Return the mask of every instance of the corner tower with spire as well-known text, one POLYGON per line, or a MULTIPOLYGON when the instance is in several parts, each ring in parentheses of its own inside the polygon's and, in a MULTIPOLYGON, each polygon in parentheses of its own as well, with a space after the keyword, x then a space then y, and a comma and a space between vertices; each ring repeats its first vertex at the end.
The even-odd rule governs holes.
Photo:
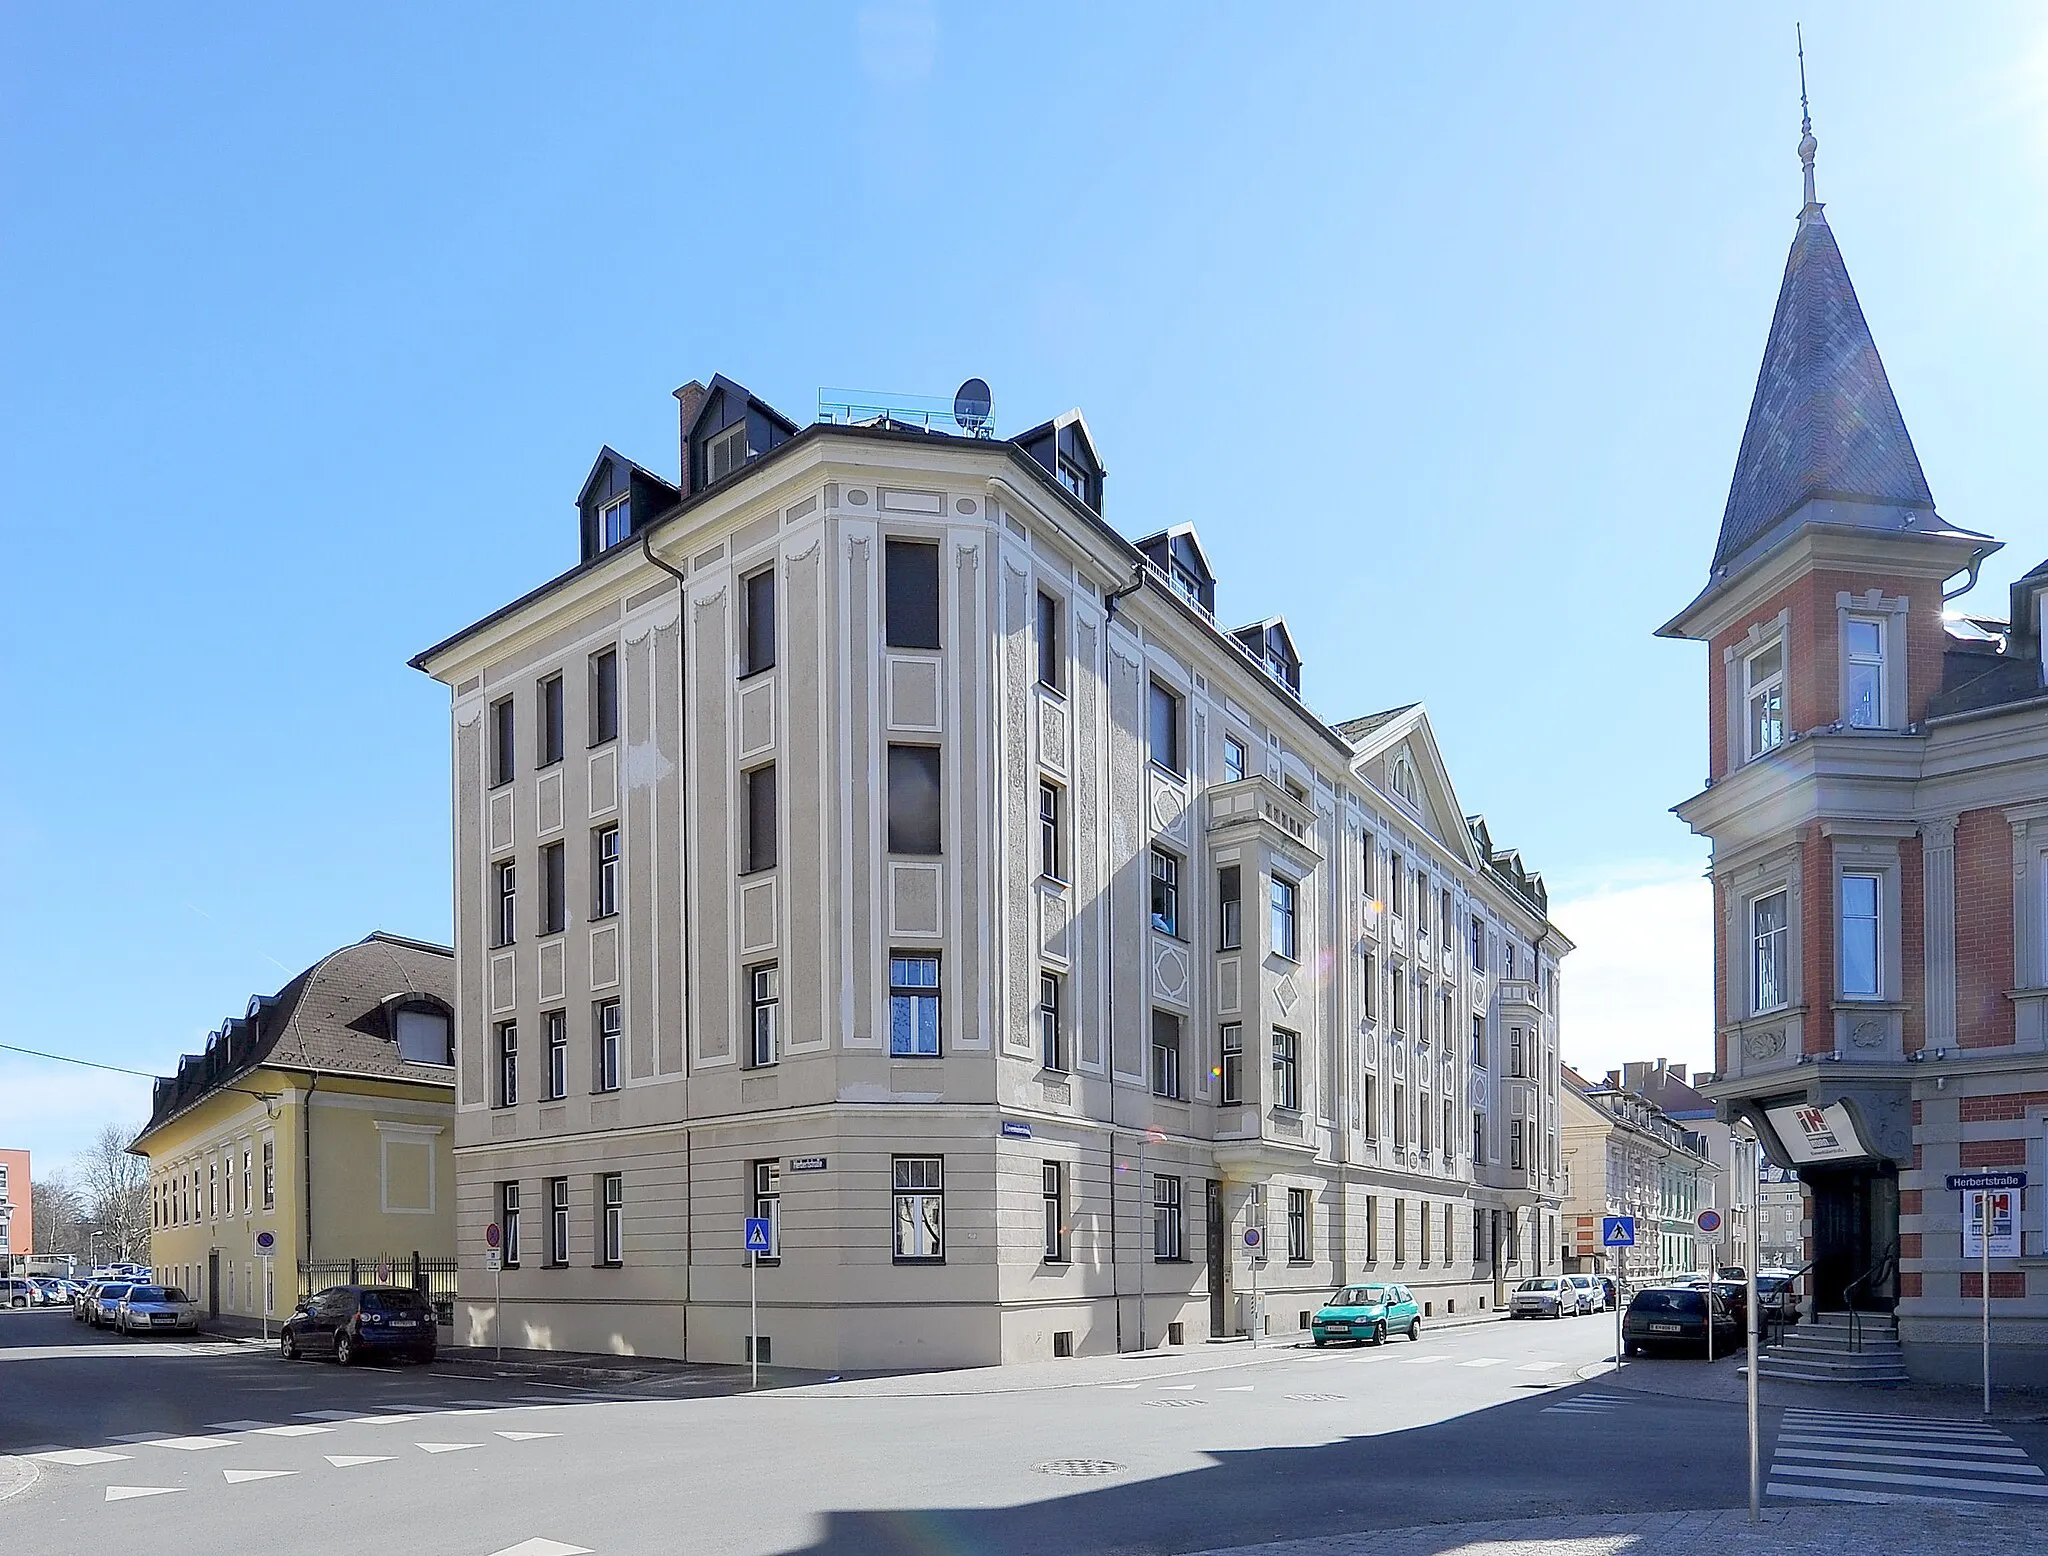
MULTIPOLYGON (((1840 1359, 1841 1376, 1963 1380, 1974 1366, 1975 1264, 1964 1261, 1958 1196, 1943 1191, 1943 1174, 2048 1150, 2048 690, 2042 679, 2040 620, 2048 567, 2015 587, 2010 621, 1945 613, 1999 543, 1941 517, 1818 194, 1802 52, 1801 206, 1704 588, 1658 634, 1707 644, 1706 785, 1675 812, 1713 847, 1716 1069, 1706 1088, 1726 1118, 1751 1121, 1772 1161, 1799 1174, 1810 1194, 1805 1291, 1821 1323, 1806 1331, 1800 1368, 1828 1372, 1837 1315, 1858 1309, 1869 1355, 1840 1359)), ((2048 1383, 2048 1272, 2007 1263, 1992 1279, 1993 1318, 2012 1335, 2013 1377, 2048 1383)), ((2048 1224, 2030 1201, 2024 1252, 2039 1256, 2048 1224)))

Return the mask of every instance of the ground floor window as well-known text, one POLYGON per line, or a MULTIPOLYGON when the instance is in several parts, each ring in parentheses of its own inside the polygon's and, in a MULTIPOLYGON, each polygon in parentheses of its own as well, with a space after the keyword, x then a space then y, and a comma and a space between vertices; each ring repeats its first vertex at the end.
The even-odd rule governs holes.
POLYGON ((1181 1179, 1176 1176, 1154 1175, 1154 1237, 1156 1261, 1177 1261, 1184 1257, 1184 1228, 1181 1179))
POLYGON ((498 1187, 498 1204, 502 1257, 502 1265, 506 1268, 517 1268, 519 1264, 520 1246, 520 1210, 521 1191, 518 1182, 501 1182, 498 1187))
POLYGON ((1067 1233, 1063 1211, 1064 1189, 1064 1167, 1060 1161, 1042 1162, 1042 1191, 1044 1226, 1044 1258, 1047 1262, 1058 1263, 1067 1261, 1067 1233))
POLYGON ((757 1262, 767 1264, 779 1263, 780 1237, 780 1159, 758 1160, 753 1165, 753 1217, 769 1221, 770 1254, 757 1257, 757 1262))
POLYGON ((1308 1262, 1312 1253, 1310 1231, 1310 1194, 1306 1188, 1289 1188, 1288 1193, 1288 1255, 1290 1262, 1308 1262))
POLYGON ((567 1265, 569 1255, 569 1179, 562 1177, 547 1180, 549 1212, 547 1262, 554 1266, 567 1265))
POLYGON ((616 1266, 622 1264, 623 1178, 620 1173, 607 1173, 599 1177, 600 1243, 601 1265, 616 1266))
POLYGON ((897 1262, 943 1262, 944 1247, 943 1157, 894 1157, 893 1162, 894 1257, 897 1262))

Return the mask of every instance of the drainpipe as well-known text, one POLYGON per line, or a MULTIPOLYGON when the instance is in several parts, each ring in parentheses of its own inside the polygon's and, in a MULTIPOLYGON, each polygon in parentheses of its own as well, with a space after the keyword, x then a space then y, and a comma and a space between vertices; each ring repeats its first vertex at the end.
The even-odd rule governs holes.
POLYGON ((313 1095, 317 1088, 318 1075, 308 1071, 308 1088, 302 1107, 302 1195, 304 1211, 304 1229, 305 1257, 310 1277, 310 1267, 313 1261, 314 1235, 313 1200, 311 1176, 311 1107, 313 1095))
POLYGON ((1146 565, 1141 563, 1134 567, 1132 581, 1122 588, 1111 591, 1104 596, 1105 623, 1114 619, 1117 605, 1122 599, 1141 590, 1144 586, 1146 575, 1146 565))

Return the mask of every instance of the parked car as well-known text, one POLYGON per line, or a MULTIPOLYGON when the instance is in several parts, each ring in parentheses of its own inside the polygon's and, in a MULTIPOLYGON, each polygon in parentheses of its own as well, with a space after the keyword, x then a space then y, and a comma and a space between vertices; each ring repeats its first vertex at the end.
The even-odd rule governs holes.
POLYGON ((0 1307, 27 1308, 36 1305, 41 1299, 41 1294, 33 1281, 23 1278, 0 1278, 0 1307))
POLYGON ((178 1286, 139 1284, 132 1287, 114 1308, 113 1324, 118 1332, 127 1335, 144 1332, 182 1331, 197 1334, 200 1307, 178 1286))
POLYGON ((77 1286, 72 1295, 72 1315, 75 1321, 84 1321, 89 1317, 88 1306, 90 1298, 103 1282, 98 1280, 91 1280, 77 1286))
POLYGON ((98 1284, 86 1297, 86 1320, 93 1328, 105 1327, 112 1323, 118 1304, 138 1284, 131 1281, 109 1281, 98 1284))
POLYGON ((1510 1296, 1509 1313, 1510 1318, 1529 1317, 1544 1317, 1559 1318, 1576 1314, 1579 1310, 1579 1290, 1565 1277, 1529 1277, 1518 1285, 1510 1296))
POLYGON ((1759 1270, 1757 1277, 1759 1317, 1785 1324, 1794 1324, 1798 1321, 1800 1300, 1796 1287, 1797 1273, 1789 1270, 1759 1270))
POLYGON ((37 1305, 44 1306, 68 1305, 71 1296, 66 1283, 58 1279, 31 1277, 31 1282, 37 1290, 37 1305))
POLYGON ((1566 1277, 1579 1293, 1579 1313, 1598 1313, 1606 1310, 1609 1305, 1608 1288, 1599 1276, 1588 1273, 1578 1273, 1566 1277))
POLYGON ((1390 1334, 1406 1334, 1410 1340, 1419 1340, 1421 1329, 1420 1307, 1408 1288, 1395 1284, 1369 1284, 1343 1287, 1315 1313, 1310 1329, 1314 1345, 1320 1348, 1333 1339, 1383 1344, 1390 1334))
POLYGON ((1678 1350, 1705 1356, 1709 1322, 1713 1327, 1714 1350, 1718 1356, 1732 1350, 1738 1343, 1743 1325, 1722 1299, 1717 1288, 1704 1284, 1652 1287, 1636 1292, 1623 1318, 1623 1353, 1632 1356, 1655 1350, 1678 1350))
POLYGON ((434 1360, 437 1342, 436 1316, 426 1296, 408 1288, 369 1286, 341 1286, 326 1289, 300 1303, 280 1331, 280 1351, 287 1361, 313 1355, 332 1355, 343 1367, 372 1352, 399 1352, 422 1364, 434 1360))
POLYGON ((1745 1281, 1714 1280, 1696 1279, 1689 1284, 1702 1289, 1712 1288, 1733 1315, 1738 1325, 1745 1330, 1747 1326, 1747 1287, 1745 1281))

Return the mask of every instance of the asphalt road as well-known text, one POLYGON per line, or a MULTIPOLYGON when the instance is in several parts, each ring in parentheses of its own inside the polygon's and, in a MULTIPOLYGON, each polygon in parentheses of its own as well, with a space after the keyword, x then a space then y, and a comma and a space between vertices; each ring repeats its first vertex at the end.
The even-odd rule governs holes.
MULTIPOLYGON (((139 1548, 357 1556, 367 1542, 395 1539, 420 1556, 567 1556, 571 1553, 1038 1553, 1189 1552, 1276 1539, 1479 1519, 1737 1506, 1747 1497, 1740 1407, 1578 1381, 1612 1354, 1612 1317, 1467 1327, 1377 1349, 1260 1351, 1219 1347, 1035 1368, 671 1397, 619 1397, 414 1368, 346 1371, 238 1346, 108 1342, 57 1314, 0 1316, 0 1454, 35 1455, 36 1482, 0 1504, 0 1549, 60 1553, 139 1548)), ((2022 1451, 1989 1461, 2003 1478, 2038 1473, 2022 1451)), ((1870 1481, 1832 1481, 1863 1497, 1870 1481)))

